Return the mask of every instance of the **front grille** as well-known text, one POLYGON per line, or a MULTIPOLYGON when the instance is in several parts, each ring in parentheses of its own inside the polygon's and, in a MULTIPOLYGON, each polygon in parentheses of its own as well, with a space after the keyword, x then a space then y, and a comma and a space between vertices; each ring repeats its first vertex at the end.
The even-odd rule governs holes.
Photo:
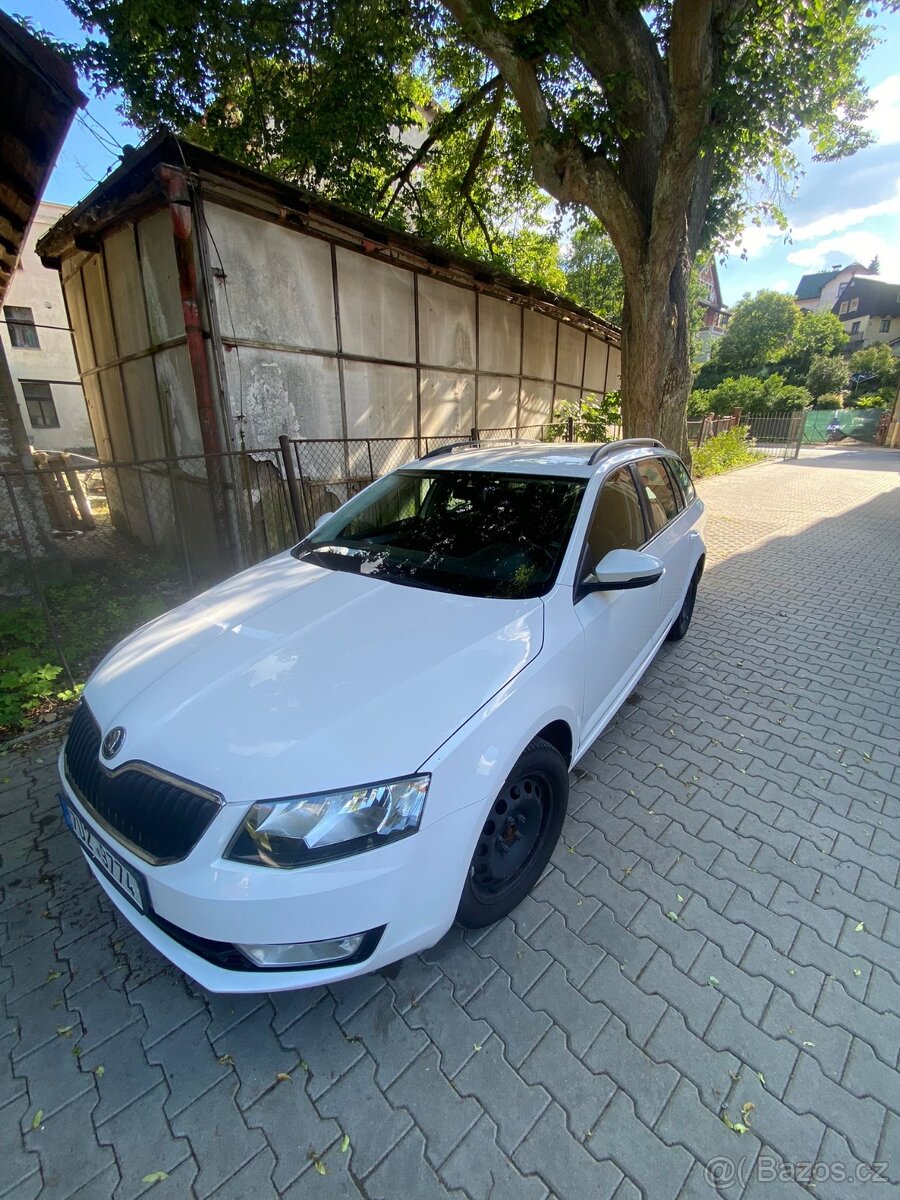
POLYGON ((100 762, 101 735, 93 716, 82 700, 73 716, 65 748, 65 766, 67 778, 86 807, 100 822, 144 858, 157 864, 178 861, 188 854, 208 827, 220 807, 217 801, 157 775, 149 768, 129 766, 111 774, 100 762))

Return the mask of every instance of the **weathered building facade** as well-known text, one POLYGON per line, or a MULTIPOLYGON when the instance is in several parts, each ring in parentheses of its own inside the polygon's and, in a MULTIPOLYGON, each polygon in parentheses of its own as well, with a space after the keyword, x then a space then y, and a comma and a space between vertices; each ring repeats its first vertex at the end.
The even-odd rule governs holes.
MULTIPOLYGON (((276 447, 279 437, 341 440, 342 469, 330 505, 369 473, 373 454, 359 439, 403 439, 402 451, 375 464, 375 472, 421 453, 430 438, 467 434, 472 427, 527 430, 551 420, 557 404, 619 388, 620 331, 569 302, 173 137, 163 134, 147 143, 45 235, 37 248, 44 262, 60 272, 94 438, 100 459, 118 464, 205 454, 195 465, 178 464, 176 483, 195 471, 209 471, 214 455, 276 447)), ((128 529, 156 545, 171 526, 159 479, 120 468, 108 481, 111 509, 129 508, 128 529)))
POLYGON ((273 445, 277 438, 429 437, 480 428, 527 426, 550 421, 555 401, 615 390, 619 381, 619 330, 559 298, 166 135, 150 141, 42 239, 38 252, 60 269, 100 458, 118 460, 219 449, 273 445), (192 355, 192 323, 205 348, 205 366, 192 355))

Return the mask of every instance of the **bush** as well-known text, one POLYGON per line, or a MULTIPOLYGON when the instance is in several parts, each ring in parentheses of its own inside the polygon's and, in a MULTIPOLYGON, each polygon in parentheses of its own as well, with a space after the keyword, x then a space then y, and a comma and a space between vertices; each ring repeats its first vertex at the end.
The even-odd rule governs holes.
POLYGON ((737 426, 709 439, 700 447, 693 452, 692 459, 693 474, 698 477, 706 477, 720 474, 765 459, 765 455, 755 449, 749 439, 749 428, 745 426, 737 426))
POLYGON ((813 359, 806 377, 806 387, 813 396, 818 398, 825 394, 846 391, 850 385, 850 372, 846 360, 840 357, 833 357, 818 355, 813 359))
POLYGON ((607 426, 621 424, 620 398, 618 392, 609 392, 599 397, 594 395, 586 396, 582 402, 565 400, 557 401, 554 407, 553 421, 548 428, 548 437, 552 440, 565 437, 568 417, 573 418, 575 441, 603 441, 607 436, 607 426))
POLYGON ((812 395, 804 388, 786 384, 781 376, 776 373, 765 378, 749 375, 728 378, 714 388, 694 390, 688 398, 688 416, 695 418, 711 412, 726 416, 739 406, 744 412, 783 411, 802 409, 812 404, 812 395))
POLYGON ((832 410, 841 409, 844 405, 845 398, 843 393, 835 392, 826 392, 818 397, 815 404, 816 410, 832 410))

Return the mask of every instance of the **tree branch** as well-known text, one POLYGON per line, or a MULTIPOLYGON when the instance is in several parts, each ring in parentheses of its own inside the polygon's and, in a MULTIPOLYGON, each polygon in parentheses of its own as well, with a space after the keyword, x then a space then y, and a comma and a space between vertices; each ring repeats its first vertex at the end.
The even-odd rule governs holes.
POLYGON ((451 132, 461 118, 473 110, 493 93, 502 81, 499 74, 494 76, 473 93, 462 98, 452 109, 440 114, 432 123, 429 134, 399 171, 387 180, 376 198, 376 206, 380 205, 391 186, 396 182, 396 186, 389 202, 381 215, 383 220, 388 215, 403 187, 408 181, 417 167, 423 162, 434 146, 451 132))
POLYGON ((555 126, 532 59, 524 57, 517 48, 515 32, 497 17, 486 0, 444 0, 445 4, 461 26, 468 39, 495 64, 517 102, 529 142, 534 173, 537 183, 561 202, 585 204, 603 221, 620 254, 626 271, 636 266, 635 249, 642 242, 642 224, 638 213, 619 181, 614 170, 605 159, 591 153, 577 137, 555 126))

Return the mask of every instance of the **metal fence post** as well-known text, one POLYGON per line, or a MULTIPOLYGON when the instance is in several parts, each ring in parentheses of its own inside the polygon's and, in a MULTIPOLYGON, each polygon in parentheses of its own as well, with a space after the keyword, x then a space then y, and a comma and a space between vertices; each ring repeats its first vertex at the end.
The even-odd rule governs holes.
POLYGON ((574 433, 574 418, 570 416, 566 420, 566 440, 569 444, 575 441, 574 433))
POLYGON ((298 536, 302 538, 306 536, 307 531, 300 489, 291 454, 291 442, 287 435, 279 435, 279 444, 284 466, 291 507, 298 536))
MULTIPOLYGON (((374 483, 375 477, 372 455, 371 439, 367 438, 366 441, 370 474, 370 481, 374 483)), ((417 442, 421 440, 417 438, 417 442)))

